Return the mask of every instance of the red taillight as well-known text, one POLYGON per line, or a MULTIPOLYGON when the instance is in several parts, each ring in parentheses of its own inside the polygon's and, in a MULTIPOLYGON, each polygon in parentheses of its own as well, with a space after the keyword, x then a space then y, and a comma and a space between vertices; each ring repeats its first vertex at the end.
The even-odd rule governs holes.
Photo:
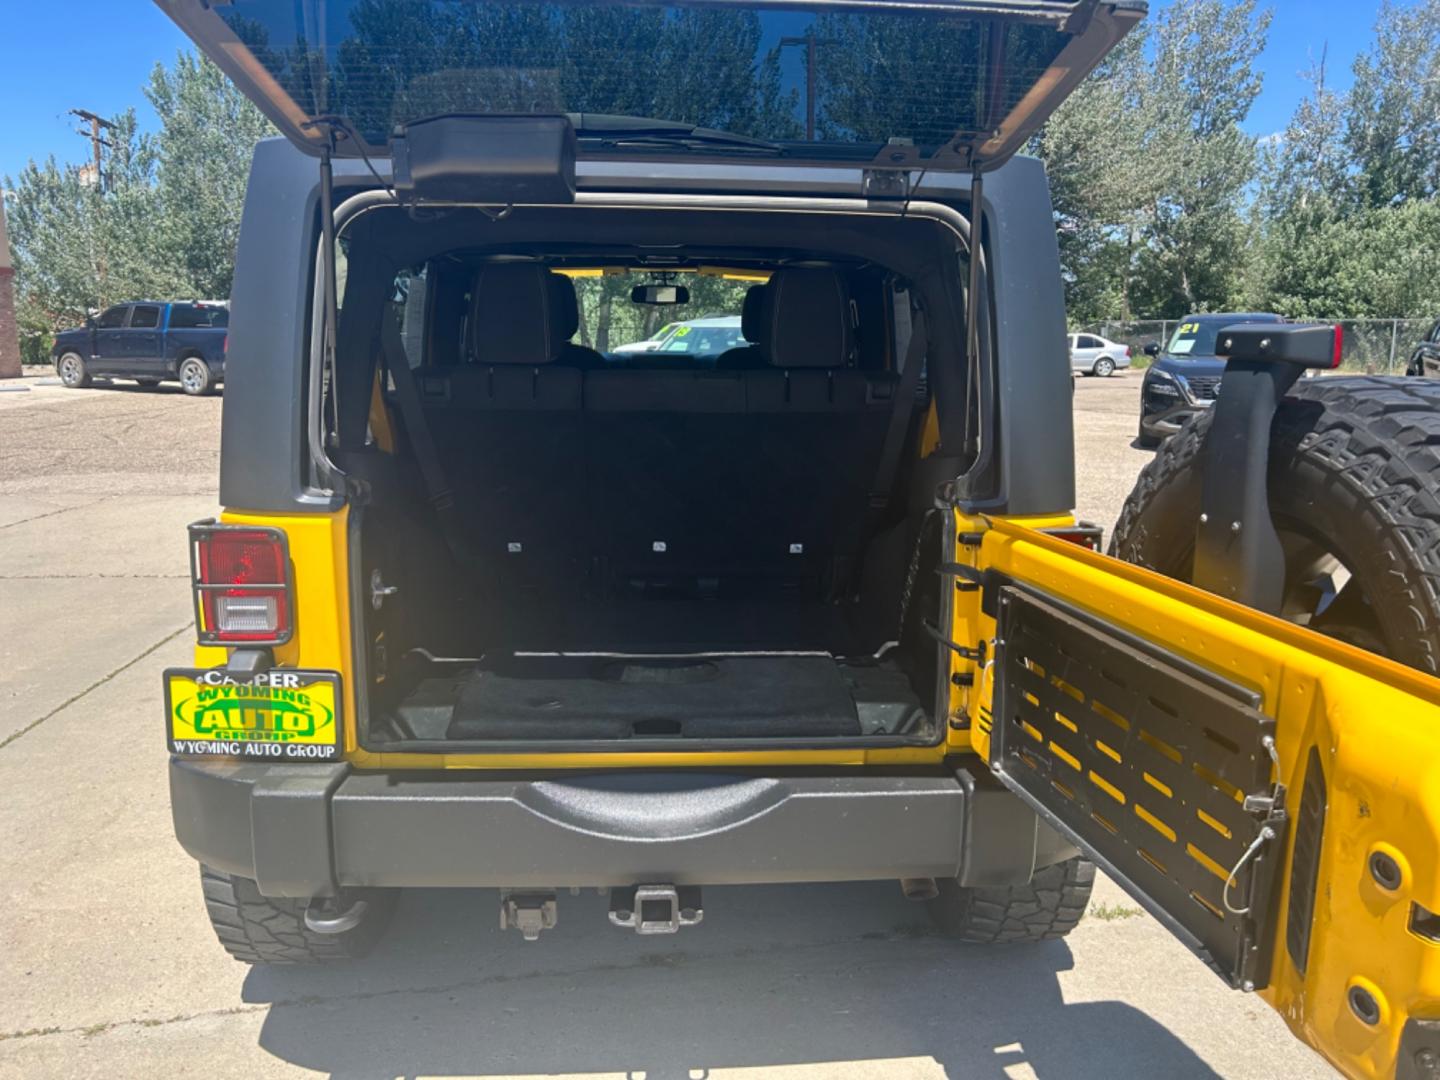
POLYGON ((279 644, 289 640, 292 630, 292 608, 288 553, 284 534, 278 529, 203 523, 190 526, 192 550, 192 575, 196 604, 198 638, 201 644, 279 644))
POLYGON ((1343 326, 1339 324, 1335 324, 1333 331, 1333 349, 1331 367, 1332 370, 1340 367, 1342 360, 1344 335, 1343 326))
POLYGON ((222 337, 222 354, 228 354, 228 333, 222 337))

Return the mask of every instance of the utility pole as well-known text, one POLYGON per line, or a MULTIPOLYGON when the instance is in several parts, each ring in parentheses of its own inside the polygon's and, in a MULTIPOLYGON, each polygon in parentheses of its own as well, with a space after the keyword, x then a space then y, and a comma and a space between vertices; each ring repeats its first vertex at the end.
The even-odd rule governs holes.
POLYGON ((0 190, 0 379, 17 378, 22 375, 13 284, 13 269, 5 220, 4 201, 4 192, 0 190))
POLYGON ((78 130, 77 134, 90 138, 92 145, 94 174, 97 189, 103 193, 104 189, 102 166, 102 147, 109 147, 113 145, 103 138, 100 132, 114 130, 114 123, 85 109, 71 109, 69 112, 89 124, 89 130, 78 130))
POLYGON ((804 46, 806 53, 806 141, 813 142, 815 137, 817 46, 837 44, 835 39, 820 39, 816 37, 813 25, 803 36, 782 37, 779 42, 780 47, 804 46))
MULTIPOLYGON (((101 132, 113 130, 115 126, 111 121, 85 109, 70 109, 71 114, 88 123, 88 131, 78 129, 76 133, 89 138, 92 143, 94 184, 96 193, 103 197, 105 190, 102 156, 102 147, 113 148, 113 144, 102 138, 101 132)), ((92 221, 91 257, 95 265, 99 287, 97 299, 104 299, 107 274, 107 261, 103 249, 95 251, 93 238, 94 230, 92 221)))

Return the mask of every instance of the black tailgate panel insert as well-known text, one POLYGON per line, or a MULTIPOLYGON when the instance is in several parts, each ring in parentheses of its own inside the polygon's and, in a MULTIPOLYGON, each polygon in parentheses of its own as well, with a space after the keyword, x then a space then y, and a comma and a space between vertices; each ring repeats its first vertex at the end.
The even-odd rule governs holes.
POLYGON ((1272 783, 1272 755, 1262 740, 1273 735, 1273 722, 1258 710, 1258 695, 1058 601, 1009 585, 999 590, 991 764, 1009 787, 1061 829, 1233 986, 1249 988, 1266 985, 1273 927, 1274 868, 1284 843, 1258 840, 1267 826, 1283 841, 1283 792, 1272 783), (1239 868, 1227 890, 1226 878, 1239 868))

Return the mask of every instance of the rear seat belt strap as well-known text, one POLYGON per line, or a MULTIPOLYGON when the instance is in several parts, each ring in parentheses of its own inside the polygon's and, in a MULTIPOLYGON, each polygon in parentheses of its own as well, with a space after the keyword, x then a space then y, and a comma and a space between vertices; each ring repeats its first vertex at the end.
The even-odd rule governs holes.
POLYGON ((904 366, 894 392, 889 424, 869 496, 869 507, 872 518, 888 507, 889 502, 913 414, 917 389, 928 346, 924 311, 917 308, 913 314, 911 335, 906 349, 904 366))
POLYGON ((403 353, 398 356, 387 341, 384 350, 385 364, 394 383, 407 436, 421 473, 427 496, 435 512, 445 542, 460 568, 468 568, 471 564, 469 553, 461 538, 455 511, 454 499, 434 441, 425 418, 415 377, 403 353))

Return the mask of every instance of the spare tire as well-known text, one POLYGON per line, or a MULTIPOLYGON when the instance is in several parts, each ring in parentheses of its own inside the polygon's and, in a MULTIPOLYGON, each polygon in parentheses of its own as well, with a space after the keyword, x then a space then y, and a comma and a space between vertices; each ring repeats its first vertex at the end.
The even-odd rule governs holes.
MULTIPOLYGON (((1282 616, 1433 674, 1440 674, 1440 382, 1374 377, 1328 377, 1303 381, 1280 403, 1272 427, 1267 490, 1271 513, 1287 554, 1282 616)), ((1194 418, 1162 445, 1126 500, 1109 549, 1112 555, 1184 581, 1191 581, 1201 492, 1201 452, 1212 421, 1208 412, 1194 418)))

